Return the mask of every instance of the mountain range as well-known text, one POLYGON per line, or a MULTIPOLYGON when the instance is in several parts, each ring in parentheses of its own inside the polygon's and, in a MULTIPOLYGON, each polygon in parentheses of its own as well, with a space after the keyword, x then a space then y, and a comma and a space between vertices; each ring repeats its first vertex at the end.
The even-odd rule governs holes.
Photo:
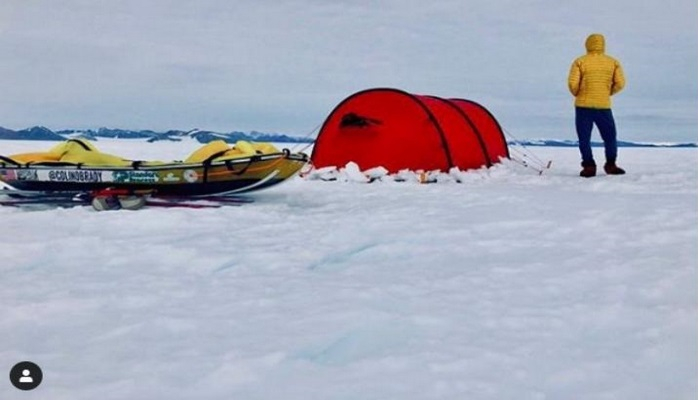
POLYGON ((229 143, 234 143, 239 140, 267 142, 291 142, 295 143, 306 142, 314 142, 313 138, 296 137, 278 133, 266 133, 254 131, 250 132, 244 132, 236 131, 224 133, 196 129, 187 131, 171 130, 164 132, 158 132, 150 130, 130 130, 105 128, 81 130, 72 129, 56 131, 40 126, 15 131, 0 127, 0 140, 27 140, 60 141, 73 138, 83 138, 96 141, 100 138, 139 139, 144 139, 150 142, 165 140, 174 141, 180 141, 185 138, 192 138, 202 143, 207 143, 214 140, 223 140, 229 143))
MULTIPOLYGON (((105 128, 82 130, 67 130, 53 131, 43 126, 37 126, 16 131, 0 127, 0 140, 27 140, 60 141, 73 138, 83 138, 96 141, 100 138, 123 139, 143 139, 149 142, 165 140, 174 141, 180 141, 185 138, 192 138, 201 143, 207 143, 214 140, 223 140, 229 143, 234 143, 239 140, 282 143, 312 143, 316 139, 309 137, 298 137, 277 133, 264 133, 255 131, 247 132, 236 131, 224 133, 195 129, 190 131, 172 130, 164 132, 158 132, 150 130, 130 130, 105 128)), ((549 139, 530 139, 526 140, 508 140, 509 145, 559 147, 577 147, 577 141, 573 140, 549 139)), ((693 142, 677 143, 656 143, 625 141, 618 141, 618 147, 684 147, 693 148, 698 147, 698 143, 693 142)), ((604 143, 598 142, 592 142, 593 147, 602 147, 604 143)))
MULTIPOLYGON (((578 142, 574 140, 546 139, 531 139, 527 140, 518 140, 508 141, 509 146, 515 145, 535 147, 536 146, 555 147, 578 147, 578 142)), ((674 143, 676 142, 644 142, 622 141, 618 140, 617 143, 618 147, 660 147, 683 148, 694 148, 698 147, 698 143, 692 142, 674 143)), ((602 147, 605 145, 602 142, 592 141, 592 147, 602 147)))

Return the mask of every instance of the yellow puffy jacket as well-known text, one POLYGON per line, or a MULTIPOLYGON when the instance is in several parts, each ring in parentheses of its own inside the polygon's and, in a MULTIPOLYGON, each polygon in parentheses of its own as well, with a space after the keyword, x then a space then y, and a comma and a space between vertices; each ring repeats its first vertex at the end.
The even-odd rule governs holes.
POLYGON ((625 85, 625 79, 621 65, 617 60, 605 54, 605 40, 602 34, 591 34, 585 42, 587 54, 576 59, 572 64, 568 79, 568 86, 570 91, 575 98, 575 106, 588 108, 611 109, 611 96, 621 91, 625 85))

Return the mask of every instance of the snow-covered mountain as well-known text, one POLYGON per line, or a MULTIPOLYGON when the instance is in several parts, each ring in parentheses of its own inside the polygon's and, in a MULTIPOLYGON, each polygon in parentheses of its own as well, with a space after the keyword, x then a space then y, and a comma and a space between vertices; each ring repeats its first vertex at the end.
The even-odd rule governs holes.
POLYGON ((38 126, 16 131, 0 127, 0 140, 32 140, 61 141, 70 138, 85 138, 91 140, 99 140, 99 138, 132 139, 145 139, 150 142, 165 140, 178 141, 188 137, 192 138, 201 143, 207 143, 213 140, 221 139, 231 143, 241 140, 247 140, 271 142, 289 142, 293 143, 312 142, 312 138, 301 138, 279 133, 266 133, 254 131, 248 132, 235 131, 222 133, 196 129, 188 131, 174 130, 159 132, 148 130, 132 130, 105 128, 81 130, 73 129, 53 131, 45 127, 38 126))
POLYGON ((45 140, 54 141, 65 140, 65 138, 44 127, 37 127, 39 126, 16 131, 0 127, 0 139, 11 140, 45 140))
MULTIPOLYGON (((529 139, 527 140, 517 140, 509 141, 509 145, 535 146, 556 147, 577 147, 579 143, 575 140, 543 139, 529 139)), ((618 147, 672 147, 693 148, 698 147, 698 143, 692 142, 675 143, 671 142, 645 142, 623 141, 618 141, 618 147)), ((603 142, 592 142, 592 147, 603 147, 603 142)))
MULTIPOLYGON (((151 130, 133 130, 105 128, 81 130, 73 129, 54 131, 42 126, 37 126, 17 131, 0 127, 0 140, 33 140, 60 141, 72 138, 84 138, 90 140, 97 141, 101 138, 120 139, 143 139, 149 142, 163 141, 180 141, 186 138, 191 138, 200 143, 206 143, 216 140, 223 140, 229 143, 234 143, 239 140, 245 140, 282 143, 309 143, 314 142, 315 138, 309 137, 299 137, 278 133, 267 133, 255 131, 248 132, 234 131, 225 133, 196 129, 187 131, 173 130, 158 132, 151 130)), ((577 147, 577 140, 547 139, 525 139, 523 140, 509 140, 509 145, 557 147, 577 147)), ((618 141, 619 147, 680 147, 693 148, 698 147, 698 142, 684 142, 680 143, 668 142, 648 142, 618 141)), ((593 147, 602 147, 604 143, 598 142, 592 142, 593 147)))

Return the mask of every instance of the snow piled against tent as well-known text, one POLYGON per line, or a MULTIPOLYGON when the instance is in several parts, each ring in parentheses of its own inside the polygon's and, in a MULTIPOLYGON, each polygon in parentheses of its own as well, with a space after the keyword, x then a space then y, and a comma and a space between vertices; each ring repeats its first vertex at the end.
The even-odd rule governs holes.
MULTIPOLYGON (((489 169, 485 167, 475 170, 462 171, 456 167, 451 168, 448 172, 443 172, 438 170, 428 171, 420 170, 412 171, 407 169, 401 170, 394 174, 390 174, 387 169, 380 167, 376 167, 361 171, 357 164, 353 162, 348 162, 344 168, 339 168, 332 166, 313 169, 303 175, 305 179, 312 180, 333 181, 363 183, 384 182, 432 183, 462 183, 471 181, 474 179, 479 179, 496 174, 498 169, 502 169, 502 164, 496 164, 489 169)), ((503 163, 508 164, 512 162, 504 159, 503 163)))

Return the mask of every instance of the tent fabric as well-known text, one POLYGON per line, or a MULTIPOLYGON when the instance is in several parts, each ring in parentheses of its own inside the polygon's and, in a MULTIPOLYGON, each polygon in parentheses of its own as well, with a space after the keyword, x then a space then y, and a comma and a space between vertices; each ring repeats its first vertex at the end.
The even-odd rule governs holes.
POLYGON ((355 162, 361 170, 382 166, 392 174, 404 169, 415 170, 435 170, 448 171, 452 166, 464 170, 490 166, 509 156, 507 145, 500 125, 491 113, 480 104, 464 99, 446 99, 434 96, 414 95, 398 89, 386 88, 376 88, 358 92, 350 96, 337 105, 324 122, 317 138, 311 159, 316 168, 331 166, 342 167, 351 162, 355 162))

